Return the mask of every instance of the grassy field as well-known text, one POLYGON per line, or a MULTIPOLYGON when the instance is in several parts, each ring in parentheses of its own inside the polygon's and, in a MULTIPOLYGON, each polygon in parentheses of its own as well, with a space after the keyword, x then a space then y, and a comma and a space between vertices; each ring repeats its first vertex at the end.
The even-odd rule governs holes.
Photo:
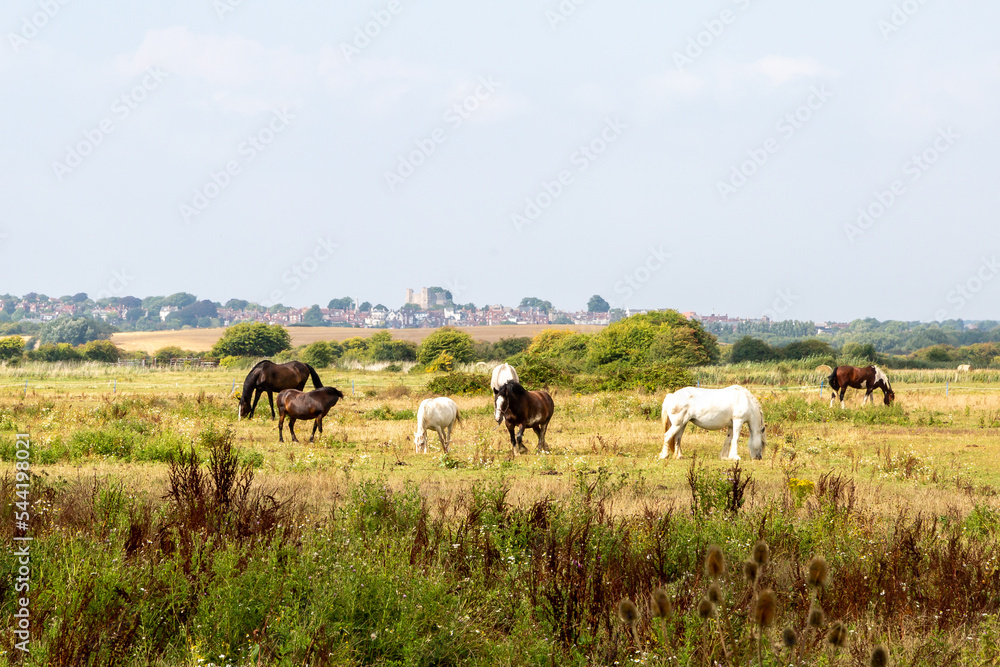
MULTIPOLYGON (((660 395, 621 392, 584 395, 552 389, 557 411, 549 432, 551 454, 537 454, 531 432, 524 438, 531 454, 514 458, 506 436, 493 421, 489 397, 457 397, 463 417, 450 452, 413 453, 414 416, 429 376, 325 370, 322 378, 347 394, 326 419, 323 436, 308 444, 309 423, 298 423, 300 443, 280 442, 264 401, 252 421, 237 422, 234 390, 242 374, 218 369, 175 372, 95 366, 28 365, 0 372, 0 454, 6 467, 1 532, 14 537, 16 433, 31 434, 33 650, 26 664, 532 664, 755 664, 758 631, 748 616, 760 588, 772 588, 778 596, 778 620, 761 635, 768 664, 867 664, 867 652, 879 642, 889 648, 893 665, 995 664, 1000 657, 1000 471, 994 450, 1000 436, 1000 398, 990 383, 968 378, 945 389, 932 376, 894 377, 897 405, 860 407, 861 391, 849 394, 848 409, 832 408, 809 378, 751 386, 766 411, 768 442, 763 461, 719 461, 722 434, 688 427, 682 461, 661 461, 660 395), (180 448, 193 448, 203 461, 231 446, 253 476, 241 501, 224 501, 206 468, 170 467, 180 448), (730 563, 716 617, 700 618, 696 608, 709 583, 703 569, 705 548, 719 543, 730 563), (815 630, 804 621, 814 599, 803 579, 807 561, 820 553, 830 562, 832 579, 816 599, 828 622, 815 630), (744 584, 739 565, 759 538, 768 541, 772 554, 757 585, 744 584), (675 610, 663 623, 650 616, 648 600, 658 586, 667 591, 675 610), (825 642, 833 622, 844 621, 851 641, 842 650, 825 642), (617 618, 622 598, 636 601, 641 617, 632 627, 617 618), (787 624, 802 640, 790 651, 781 646, 780 631, 787 624)), ((0 616, 13 628, 16 596, 8 585, 0 599, 0 616)), ((8 549, 0 564, 11 582, 19 565, 8 549)), ((729 383, 726 369, 704 369, 703 378, 729 383)), ((0 643, 6 660, 17 654, 9 632, 0 643)))
MULTIPOLYGON (((193 329, 151 332, 130 332, 113 334, 112 342, 124 351, 142 351, 150 353, 167 346, 177 346, 183 349, 197 352, 208 351, 221 336, 224 328, 209 329, 193 329)), ((532 337, 544 329, 558 329, 594 333, 604 328, 596 325, 497 325, 466 328, 475 339, 492 342, 511 337, 532 337)), ((288 327, 293 347, 319 341, 341 341, 355 336, 366 337, 383 330, 377 329, 334 327, 288 327)), ((418 343, 436 330, 431 328, 390 330, 395 339, 418 343)))

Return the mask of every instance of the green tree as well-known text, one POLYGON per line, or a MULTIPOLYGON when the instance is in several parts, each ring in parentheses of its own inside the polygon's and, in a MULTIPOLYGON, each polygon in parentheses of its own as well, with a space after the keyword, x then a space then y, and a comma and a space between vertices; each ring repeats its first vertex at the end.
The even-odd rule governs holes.
POLYGON ((47 343, 39 345, 35 350, 29 352, 29 358, 33 360, 50 362, 67 361, 79 361, 81 356, 77 349, 68 343, 61 343, 55 344, 47 343))
POLYGON ((781 349, 781 353, 784 358, 792 360, 797 360, 815 356, 826 356, 834 354, 834 350, 827 342, 816 339, 809 339, 805 340, 792 342, 788 344, 781 349))
POLYGON ((368 301, 364 301, 366 302, 361 303, 358 309, 361 312, 370 312, 372 307, 371 303, 368 301))
POLYGON ((519 305, 519 309, 524 309, 535 308, 544 312, 549 312, 552 308, 552 304, 548 301, 544 301, 535 297, 523 297, 519 305))
POLYGON ((779 358, 780 354, 773 348, 764 341, 750 336, 745 336, 734 344, 730 352, 730 359, 731 363, 771 361, 779 358))
POLYGON ((610 311, 610 304, 603 298, 599 295, 595 294, 588 300, 588 312, 605 313, 610 311))
POLYGON ((474 359, 474 343, 472 337, 467 333, 448 327, 444 327, 431 334, 420 343, 417 352, 417 361, 422 364, 429 364, 439 357, 443 352, 449 354, 457 363, 466 363, 474 359))
POLYGON ((114 327, 102 321, 87 317, 60 317, 43 326, 40 337, 40 343, 68 343, 72 345, 81 345, 93 340, 110 338, 110 335, 116 331, 114 327))
POLYGON ((23 355, 24 349, 24 339, 20 336, 11 336, 0 339, 0 360, 4 361, 8 361, 20 359, 23 355))
POLYGON ((328 322, 324 318, 321 309, 318 304, 317 304, 310 307, 303 316, 303 323, 309 326, 327 326, 328 322))
POLYGON ((228 356, 259 357, 271 356, 291 348, 291 339, 287 331, 281 325, 271 325, 256 323, 240 323, 227 328, 222 337, 212 348, 212 354, 219 357, 228 356))
POLYGON ((353 305, 354 301, 352 297, 344 297, 331 299, 328 304, 328 308, 331 309, 345 310, 350 309, 353 305))
POLYGON ((166 346, 157 350, 156 350, 153 356, 158 363, 166 363, 175 358, 181 358, 194 356, 192 352, 184 350, 177 346, 166 346))
POLYGON ((232 298, 226 302, 224 307, 227 309, 236 310, 244 310, 248 307, 249 303, 247 300, 232 298))

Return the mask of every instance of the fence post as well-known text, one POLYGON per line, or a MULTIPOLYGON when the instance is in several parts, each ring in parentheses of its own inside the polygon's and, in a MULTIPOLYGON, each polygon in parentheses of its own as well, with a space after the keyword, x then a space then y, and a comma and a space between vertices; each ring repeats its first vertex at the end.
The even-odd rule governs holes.
POLYGON ((352 381, 352 397, 355 393, 355 382, 353 378, 352 381))
POLYGON ((115 378, 113 388, 113 394, 116 394, 117 382, 117 378, 115 378))
POLYGON ((949 381, 946 380, 946 397, 948 396, 949 392, 949 381))
POLYGON ((823 393, 823 389, 825 381, 824 379, 821 379, 821 383, 819 389, 819 394, 822 399, 823 393))
POLYGON ((24 398, 26 398, 27 390, 28 386, 28 382, 26 379, 24 389, 24 398))

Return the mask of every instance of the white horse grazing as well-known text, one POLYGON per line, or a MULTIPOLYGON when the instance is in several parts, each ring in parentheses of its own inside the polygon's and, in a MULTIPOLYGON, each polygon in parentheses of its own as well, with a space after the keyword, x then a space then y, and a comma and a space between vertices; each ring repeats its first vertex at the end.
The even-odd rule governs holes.
POLYGON ((416 453, 427 453, 427 429, 433 429, 438 433, 444 452, 448 451, 453 426, 460 421, 458 407, 452 399, 443 397, 422 400, 417 411, 417 428, 414 438, 416 453))
POLYGON ((737 452, 737 442, 743 423, 747 423, 750 431, 749 448, 751 459, 761 459, 766 445, 765 428, 762 410, 758 401, 746 388, 736 385, 721 389, 706 389, 687 387, 667 395, 663 401, 661 417, 664 429, 664 444, 659 458, 664 459, 673 453, 675 458, 681 459, 681 440, 685 427, 689 422, 708 430, 728 429, 719 458, 739 459, 737 452))
POLYGON ((492 372, 491 385, 494 397, 498 394, 500 387, 510 381, 519 382, 519 378, 517 372, 512 366, 505 362, 495 367, 492 372))

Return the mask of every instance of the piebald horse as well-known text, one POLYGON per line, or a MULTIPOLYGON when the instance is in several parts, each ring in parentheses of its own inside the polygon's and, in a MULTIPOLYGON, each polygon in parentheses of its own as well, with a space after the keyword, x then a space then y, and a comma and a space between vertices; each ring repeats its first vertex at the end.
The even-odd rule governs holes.
POLYGON ((758 401, 746 388, 736 385, 721 389, 707 389, 686 387, 669 394, 664 398, 661 415, 664 432, 664 443, 659 458, 663 459, 673 454, 676 459, 681 459, 681 440, 687 424, 691 423, 708 430, 728 430, 719 457, 738 460, 737 443, 742 425, 746 423, 750 430, 749 451, 752 459, 761 459, 766 445, 765 428, 763 413, 758 401))
POLYGON ((554 403, 547 391, 527 391, 519 382, 510 381, 500 387, 495 398, 495 418, 497 422, 506 424, 515 454, 525 454, 529 451, 523 444, 523 434, 525 427, 530 427, 538 437, 537 451, 549 451, 545 439, 546 432, 554 410, 554 403), (515 427, 519 429, 515 438, 515 427))
POLYGON ((894 393, 887 377, 883 371, 874 365, 863 368, 851 366, 839 366, 833 370, 828 378, 829 385, 833 393, 831 398, 830 407, 832 407, 839 393, 841 408, 844 408, 844 396, 848 387, 859 389, 864 386, 866 393, 862 405, 865 405, 872 396, 874 389, 881 389, 883 393, 884 405, 890 405, 894 399, 894 393))

